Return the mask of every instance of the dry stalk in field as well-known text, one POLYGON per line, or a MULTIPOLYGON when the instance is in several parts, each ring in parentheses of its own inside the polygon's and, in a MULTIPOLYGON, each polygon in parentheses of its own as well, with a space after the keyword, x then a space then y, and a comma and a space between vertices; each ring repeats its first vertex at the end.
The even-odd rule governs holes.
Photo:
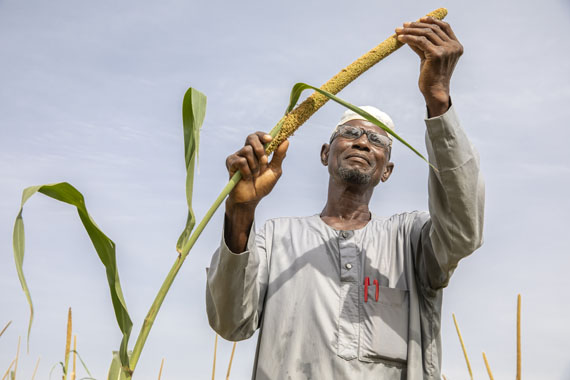
POLYGON ((33 372, 31 380, 34 380, 36 374, 39 366, 40 360, 41 358, 39 357, 36 363, 36 365, 33 372))
POLYGON ((216 360, 217 349, 218 341, 218 334, 216 334, 215 338, 215 342, 213 360, 212 376, 212 380, 215 380, 215 376, 216 360))
POLYGON ((522 362, 521 357, 521 296, 522 295, 518 294, 517 301, 517 333, 516 331, 517 337, 517 363, 516 376, 516 380, 521 380, 521 366, 522 362))
POLYGON ((160 369, 159 371, 158 380, 161 380, 161 377, 164 364, 165 359, 163 358, 162 357, 160 369))
POLYGON ((487 359, 485 352, 482 353, 485 365, 489 376, 490 380, 494 380, 492 372, 490 368, 490 366, 487 359))
POLYGON ((228 367, 226 378, 226 380, 229 380, 230 376, 231 368, 235 351, 235 350, 237 343, 238 342, 234 342, 233 345, 232 350, 228 367))
POLYGON ((0 332, 0 336, 4 335, 3 334, 10 325, 13 322, 11 321, 10 320, 0 332))
POLYGON ((16 377, 17 370, 19 358, 20 348, 21 341, 21 337, 19 335, 18 340, 17 350, 14 367, 13 374, 11 374, 11 379, 15 379, 16 377))
POLYGON ((470 379, 473 380, 473 376, 472 371, 467 353, 464 343, 458 324, 454 312, 452 315, 456 329, 461 345, 464 355, 468 369, 469 375, 470 375, 470 379))
POLYGON ((76 336, 74 333, 73 338, 73 351, 72 368, 71 377, 70 375, 71 380, 76 380, 76 363, 77 347, 76 336))
POLYGON ((68 366, 70 349, 72 332, 72 312, 71 307, 69 307, 68 312, 67 324, 66 339, 65 353, 64 360, 65 365, 64 366, 63 380, 67 379, 68 366))
POLYGON ((3 376, 1 380, 5 380, 8 376, 12 367, 15 363, 16 361, 16 357, 11 363, 7 370, 3 376))

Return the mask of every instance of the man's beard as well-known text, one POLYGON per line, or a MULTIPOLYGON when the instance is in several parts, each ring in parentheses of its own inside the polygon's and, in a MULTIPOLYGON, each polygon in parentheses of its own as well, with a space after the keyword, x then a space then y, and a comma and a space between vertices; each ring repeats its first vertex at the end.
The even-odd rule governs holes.
POLYGON ((338 169, 338 172, 341 178, 346 182, 353 184, 362 185, 370 183, 371 178, 371 174, 364 173, 357 169, 351 169, 340 166, 338 169))

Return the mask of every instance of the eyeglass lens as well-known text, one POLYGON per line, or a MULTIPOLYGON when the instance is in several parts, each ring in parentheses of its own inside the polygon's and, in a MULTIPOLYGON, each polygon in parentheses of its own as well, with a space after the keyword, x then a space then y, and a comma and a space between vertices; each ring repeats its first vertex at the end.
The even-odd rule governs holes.
POLYGON ((343 137, 351 139, 356 139, 360 137, 364 133, 366 134, 369 141, 373 144, 380 147, 386 148, 390 146, 390 139, 387 137, 375 132, 361 128, 352 126, 344 126, 340 128, 339 132, 343 137))

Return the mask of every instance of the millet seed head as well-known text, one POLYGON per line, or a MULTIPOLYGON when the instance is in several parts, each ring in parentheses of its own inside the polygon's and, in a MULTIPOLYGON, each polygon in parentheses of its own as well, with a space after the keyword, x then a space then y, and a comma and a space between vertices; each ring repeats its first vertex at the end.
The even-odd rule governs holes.
MULTIPOLYGON (((320 88, 333 94, 338 93, 359 76, 380 61, 402 46, 404 43, 399 42, 394 34, 335 75, 320 88)), ((325 95, 315 92, 289 113, 285 117, 283 124, 279 133, 272 141, 266 149, 267 155, 272 152, 285 140, 290 136, 319 109, 329 100, 325 95)), ((447 9, 440 8, 425 15, 441 20, 447 15, 447 9)))

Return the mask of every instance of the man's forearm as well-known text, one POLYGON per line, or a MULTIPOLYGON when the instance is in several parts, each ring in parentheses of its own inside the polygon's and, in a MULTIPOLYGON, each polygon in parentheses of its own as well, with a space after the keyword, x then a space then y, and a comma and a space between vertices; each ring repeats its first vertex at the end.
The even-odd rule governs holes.
POLYGON ((438 171, 430 170, 428 183, 429 197, 429 208, 431 219, 429 234, 423 240, 424 270, 428 271, 425 283, 433 289, 444 287, 460 259, 470 254, 482 244, 484 204, 484 182, 480 172, 478 155, 461 127, 453 106, 441 116, 427 119, 427 150, 430 161, 436 165, 438 171), (431 253, 432 257, 426 257, 431 253))
POLYGON ((225 222, 224 231, 224 237, 227 247, 234 253, 243 253, 246 249, 250 230, 254 220, 255 210, 256 206, 242 205, 237 205, 226 202, 225 222))

